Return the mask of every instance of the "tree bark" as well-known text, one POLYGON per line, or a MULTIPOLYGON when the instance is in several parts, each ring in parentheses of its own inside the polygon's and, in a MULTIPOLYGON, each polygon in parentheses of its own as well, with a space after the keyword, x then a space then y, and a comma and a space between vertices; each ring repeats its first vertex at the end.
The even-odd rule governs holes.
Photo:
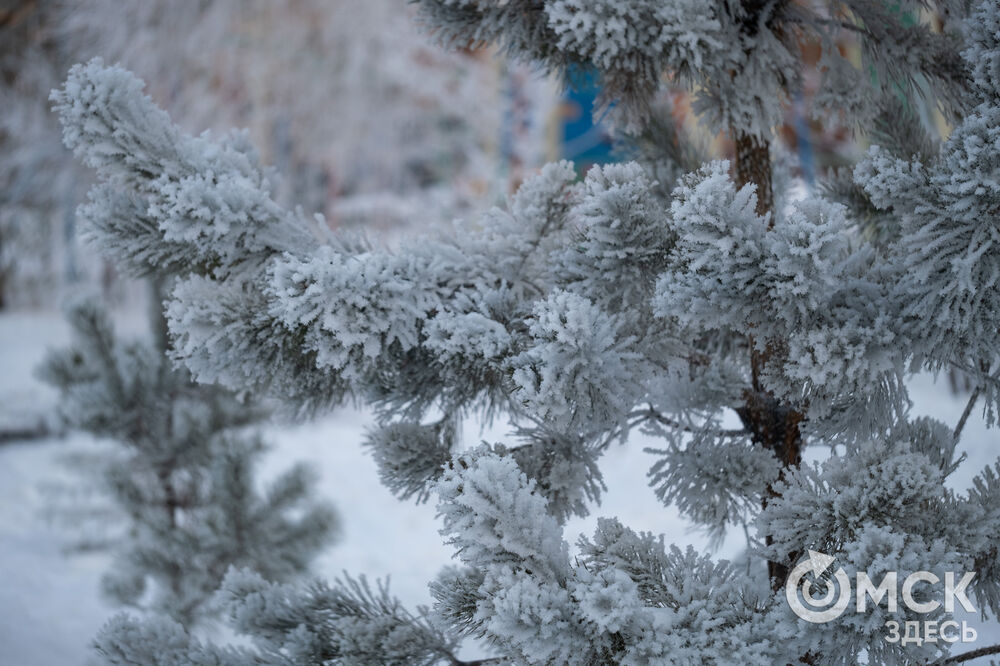
MULTIPOLYGON (((752 336, 749 335, 751 376, 751 387, 744 392, 744 403, 736 410, 754 443, 772 451, 782 464, 783 470, 798 466, 801 461, 802 440, 799 426, 804 416, 791 406, 783 403, 763 388, 760 379, 772 350, 770 346, 762 351, 758 349, 752 336)), ((755 136, 736 132, 734 173, 737 187, 752 184, 756 187, 757 197, 756 211, 759 216, 767 217, 769 230, 774 226, 774 197, 769 143, 755 136)), ((784 586, 789 572, 789 562, 768 561, 769 580, 773 590, 778 591, 784 586)), ((764 507, 770 499, 779 496, 770 485, 763 501, 764 507)), ((765 543, 772 544, 771 535, 765 535, 765 543)))
POLYGON ((756 136, 740 132, 734 137, 735 149, 735 177, 737 186, 741 187, 747 184, 752 184, 756 185, 757 202, 756 211, 759 216, 769 215, 769 228, 773 228, 774 220, 773 210, 774 204, 770 147, 768 143, 756 136))

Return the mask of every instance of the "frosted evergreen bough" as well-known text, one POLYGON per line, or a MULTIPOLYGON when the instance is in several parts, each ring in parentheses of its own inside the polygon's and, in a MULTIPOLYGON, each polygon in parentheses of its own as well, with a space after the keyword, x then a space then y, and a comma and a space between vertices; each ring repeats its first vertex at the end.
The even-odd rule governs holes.
POLYGON ((248 567, 276 580, 290 579, 304 572, 317 554, 337 532, 338 518, 330 507, 312 498, 314 479, 303 465, 287 470, 260 492, 253 467, 265 448, 260 438, 245 429, 265 414, 259 406, 242 403, 226 390, 192 383, 186 370, 172 368, 161 347, 146 343, 127 343, 116 338, 107 315, 95 301, 85 299, 68 310, 75 341, 68 349, 51 352, 38 372, 61 392, 60 410, 67 425, 115 441, 116 451, 100 455, 98 486, 117 511, 118 531, 104 539, 114 558, 101 583, 104 594, 117 604, 160 612, 187 626, 216 613, 209 602, 230 566, 248 567))
POLYGON ((610 113, 636 143, 642 161, 592 169, 578 182, 569 163, 550 164, 484 218, 390 251, 275 204, 268 173, 241 137, 185 136, 126 71, 96 61, 76 66, 53 97, 68 143, 102 180, 84 210, 94 241, 127 270, 176 276, 167 308, 174 355, 199 381, 267 393, 300 411, 357 399, 374 406, 378 423, 366 440, 386 486, 402 499, 437 500, 445 538, 460 560, 430 583, 435 606, 412 611, 360 580, 287 587, 234 572, 221 591, 233 629, 249 639, 239 650, 206 643, 170 623, 120 618, 96 640, 106 663, 129 663, 462 664, 457 648, 476 642, 494 654, 484 663, 607 664, 770 664, 923 663, 973 654, 950 642, 886 642, 885 622, 915 620, 910 610, 885 604, 820 626, 797 619, 784 599, 785 581, 810 550, 833 554, 849 573, 976 571, 969 595, 987 619, 1000 614, 999 467, 982 470, 968 490, 954 492, 944 481, 962 462, 959 445, 967 414, 980 407, 993 427, 1000 396, 1000 247, 1000 107, 995 78, 1000 50, 1000 9, 995 2, 881 2, 876 0, 651 2, 644 0, 419 0, 422 19, 440 41, 455 48, 491 43, 555 72, 586 65, 599 71, 610 113), (664 443, 650 448, 652 492, 714 535, 739 526, 749 537, 745 564, 723 562, 606 519, 572 550, 562 530, 567 518, 591 511, 604 490, 599 458, 639 429, 664 443), (801 39, 821 45, 816 113, 836 114, 883 144, 817 194, 792 202, 776 174, 772 129, 802 81, 801 39), (694 87, 701 120, 734 141, 734 160, 703 163, 654 117, 665 80, 694 87), (953 367, 969 372, 975 386, 961 422, 946 424, 910 415, 906 380, 914 373, 953 367), (956 125, 944 142, 928 141, 916 125, 886 126, 899 97, 935 101, 956 125), (464 449, 453 434, 466 417, 509 420, 511 440, 464 449), (835 42, 846 33, 861 45, 861 68, 841 55, 835 42), (921 7, 945 16, 940 31, 914 17, 921 7), (807 447, 821 463, 802 465, 807 447), (735 414, 741 427, 722 427, 735 414))

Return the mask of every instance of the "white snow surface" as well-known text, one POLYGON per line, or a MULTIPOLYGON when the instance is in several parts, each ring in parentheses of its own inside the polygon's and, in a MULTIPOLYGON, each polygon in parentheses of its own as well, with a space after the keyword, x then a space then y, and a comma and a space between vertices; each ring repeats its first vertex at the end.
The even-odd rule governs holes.
MULTIPOLYGON (((46 666, 86 664, 93 659, 88 642, 116 609, 99 598, 99 579, 109 560, 103 553, 66 554, 72 536, 49 516, 50 488, 74 481, 77 474, 59 461, 68 453, 85 452, 101 445, 89 436, 72 432, 64 437, 0 445, 0 666, 46 666)), ((320 494, 335 504, 342 518, 341 539, 315 562, 314 572, 329 579, 346 572, 374 577, 391 577, 390 589, 410 607, 431 602, 426 583, 451 559, 450 549, 441 543, 433 501, 424 505, 398 501, 380 484, 374 462, 360 445, 372 417, 365 410, 341 409, 303 425, 271 424, 263 430, 272 447, 259 474, 263 482, 297 461, 305 461, 320 474, 320 494)), ((641 449, 656 443, 636 435, 626 445, 613 447, 600 463, 609 490, 588 518, 569 520, 564 533, 572 544, 580 533, 592 534, 598 516, 616 516, 633 529, 665 534, 668 542, 706 548, 708 540, 672 509, 661 506, 646 483, 645 474, 653 459, 641 449)), ((68 327, 58 312, 0 313, 0 425, 49 418, 56 405, 57 393, 34 378, 33 370, 48 349, 68 342, 68 327)), ((971 478, 1000 454, 1000 434, 987 430, 979 412, 973 412, 962 441, 969 458, 950 479, 954 488, 967 488, 971 478)), ((955 424, 965 404, 965 397, 953 395, 931 376, 919 376, 910 383, 915 411, 955 424)), ((976 645, 959 646, 959 651, 1000 642, 1000 625, 971 616, 965 619, 980 632, 976 645)), ((473 446, 481 440, 503 441, 502 428, 482 430, 470 422, 463 432, 464 445, 473 446)), ((743 535, 734 530, 716 552, 717 557, 737 557, 744 546, 743 535)), ((119 330, 127 334, 142 330, 142 312, 127 312, 116 317, 119 330)))

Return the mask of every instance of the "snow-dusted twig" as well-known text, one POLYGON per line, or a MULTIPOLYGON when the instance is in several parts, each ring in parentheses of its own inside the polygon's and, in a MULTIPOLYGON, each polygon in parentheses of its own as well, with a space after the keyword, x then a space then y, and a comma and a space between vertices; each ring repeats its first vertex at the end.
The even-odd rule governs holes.
POLYGON ((962 432, 971 413, 973 406, 978 399, 981 392, 981 387, 977 386, 973 391, 954 430, 953 438, 956 442, 960 439, 962 432))
POLYGON ((628 415, 630 419, 635 418, 639 418, 635 425, 646 420, 654 420, 661 424, 690 433, 707 433, 725 437, 739 437, 748 434, 747 429, 711 429, 697 428, 683 424, 664 415, 651 407, 643 410, 637 410, 632 412, 628 415))

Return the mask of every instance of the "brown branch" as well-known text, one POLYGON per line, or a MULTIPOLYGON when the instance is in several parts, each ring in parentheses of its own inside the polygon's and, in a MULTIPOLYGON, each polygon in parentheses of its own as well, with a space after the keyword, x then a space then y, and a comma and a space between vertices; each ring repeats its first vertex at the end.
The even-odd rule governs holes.
POLYGON ((769 216, 768 229, 772 228, 774 224, 774 200, 769 143, 755 136, 740 132, 734 137, 735 151, 735 180, 738 188, 750 184, 755 186, 756 200, 756 212, 759 217, 769 216))
MULTIPOLYGON (((755 443, 774 452, 783 465, 779 480, 784 477, 784 471, 799 465, 803 445, 800 427, 804 415, 788 404, 784 404, 763 387, 761 378, 773 350, 770 344, 760 351, 751 336, 749 341, 752 388, 744 391, 744 404, 736 410, 755 443)), ((731 129, 730 133, 735 149, 734 173, 736 187, 754 185, 756 193, 756 215, 767 218, 768 231, 775 225, 773 178, 769 142, 751 134, 731 129)), ((783 586, 788 574, 787 563, 768 560, 768 574, 772 589, 776 591, 783 586)), ((770 484, 762 501, 764 507, 769 499, 779 496, 770 484)), ((769 545, 774 541, 771 535, 765 535, 765 543, 769 545)))

